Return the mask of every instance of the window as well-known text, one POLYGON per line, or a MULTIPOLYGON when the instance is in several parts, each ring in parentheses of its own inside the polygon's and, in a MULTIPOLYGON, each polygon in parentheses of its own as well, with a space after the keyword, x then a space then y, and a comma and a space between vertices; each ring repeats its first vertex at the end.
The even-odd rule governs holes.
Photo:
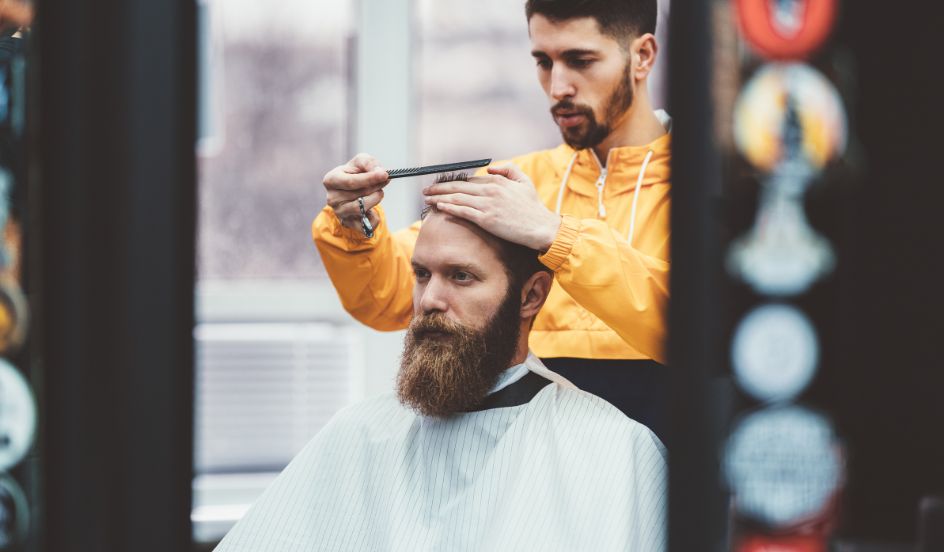
POLYGON ((333 294, 307 229, 325 201, 320 178, 348 154, 349 43, 351 2, 332 0, 282 0, 274 4, 241 0, 205 0, 199 5, 201 77, 200 141, 198 145, 199 201, 195 412, 194 539, 202 543, 217 540, 238 520, 269 482, 338 409, 360 397, 358 349, 362 338, 350 323, 333 294))
POLYGON ((322 0, 283 0, 273 3, 238 0, 205 0, 203 37, 206 65, 204 122, 210 119, 199 164, 200 191, 198 252, 199 280, 278 279, 321 279, 325 276, 306 229, 325 200, 320 178, 347 153, 348 42, 350 2, 322 0))

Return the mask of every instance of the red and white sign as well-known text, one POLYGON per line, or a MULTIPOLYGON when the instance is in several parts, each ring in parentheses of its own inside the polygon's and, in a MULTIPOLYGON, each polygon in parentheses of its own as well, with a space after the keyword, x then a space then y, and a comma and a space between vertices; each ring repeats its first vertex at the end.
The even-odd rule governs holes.
POLYGON ((735 0, 738 23, 742 36, 761 56, 771 59, 780 60, 805 58, 817 49, 824 41, 831 31, 836 15, 836 0, 735 0))

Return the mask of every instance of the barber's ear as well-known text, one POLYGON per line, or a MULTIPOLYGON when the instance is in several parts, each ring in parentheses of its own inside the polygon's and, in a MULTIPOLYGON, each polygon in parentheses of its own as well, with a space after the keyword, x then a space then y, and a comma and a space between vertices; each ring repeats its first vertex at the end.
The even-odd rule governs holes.
POLYGON ((633 64, 634 75, 637 80, 641 80, 647 77, 651 73, 657 57, 658 51, 658 45, 654 35, 650 33, 646 33, 631 42, 631 52, 633 64))
POLYGON ((522 289, 522 294, 521 299, 522 303, 520 313, 521 318, 530 318, 536 315, 543 305, 549 293, 553 279, 553 275, 545 271, 540 271, 533 274, 525 283, 522 289))

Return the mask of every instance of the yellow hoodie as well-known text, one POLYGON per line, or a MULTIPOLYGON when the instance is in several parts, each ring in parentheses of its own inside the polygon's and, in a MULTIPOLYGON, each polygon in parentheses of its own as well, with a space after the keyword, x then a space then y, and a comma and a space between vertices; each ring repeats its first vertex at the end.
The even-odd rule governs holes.
MULTIPOLYGON (((670 133, 645 146, 612 148, 604 170, 591 149, 577 151, 565 145, 512 159, 533 181, 544 205, 563 214, 561 227, 550 249, 538 259, 555 272, 555 283, 531 330, 529 346, 541 358, 562 357, 605 359, 653 359, 663 364, 669 277, 669 208, 670 133)), ((410 261, 420 222, 393 234, 388 231, 382 208, 377 209, 381 220, 373 237, 368 239, 358 231, 345 228, 327 206, 312 223, 312 234, 328 273, 347 311, 362 323, 381 331, 407 328, 412 315, 413 276, 410 261)))

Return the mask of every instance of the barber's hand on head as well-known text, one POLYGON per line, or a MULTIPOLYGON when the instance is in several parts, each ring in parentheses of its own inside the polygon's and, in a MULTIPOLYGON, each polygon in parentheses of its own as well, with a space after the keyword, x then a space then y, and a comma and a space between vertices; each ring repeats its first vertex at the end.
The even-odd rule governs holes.
POLYGON ((389 181, 388 175, 377 160, 368 154, 362 153, 357 155, 345 164, 334 168, 326 174, 323 181, 326 191, 327 203, 331 208, 344 226, 357 230, 362 232, 361 214, 358 198, 362 198, 372 226, 376 228, 380 217, 371 209, 379 204, 383 197, 383 188, 389 181))
POLYGON ((556 236, 561 222, 560 216, 549 210, 540 200, 532 182, 517 166, 509 165, 488 168, 488 175, 469 177, 468 181, 446 182, 432 185, 424 189, 426 203, 437 207, 442 212, 465 219, 478 225, 488 232, 501 238, 546 253, 556 236))

